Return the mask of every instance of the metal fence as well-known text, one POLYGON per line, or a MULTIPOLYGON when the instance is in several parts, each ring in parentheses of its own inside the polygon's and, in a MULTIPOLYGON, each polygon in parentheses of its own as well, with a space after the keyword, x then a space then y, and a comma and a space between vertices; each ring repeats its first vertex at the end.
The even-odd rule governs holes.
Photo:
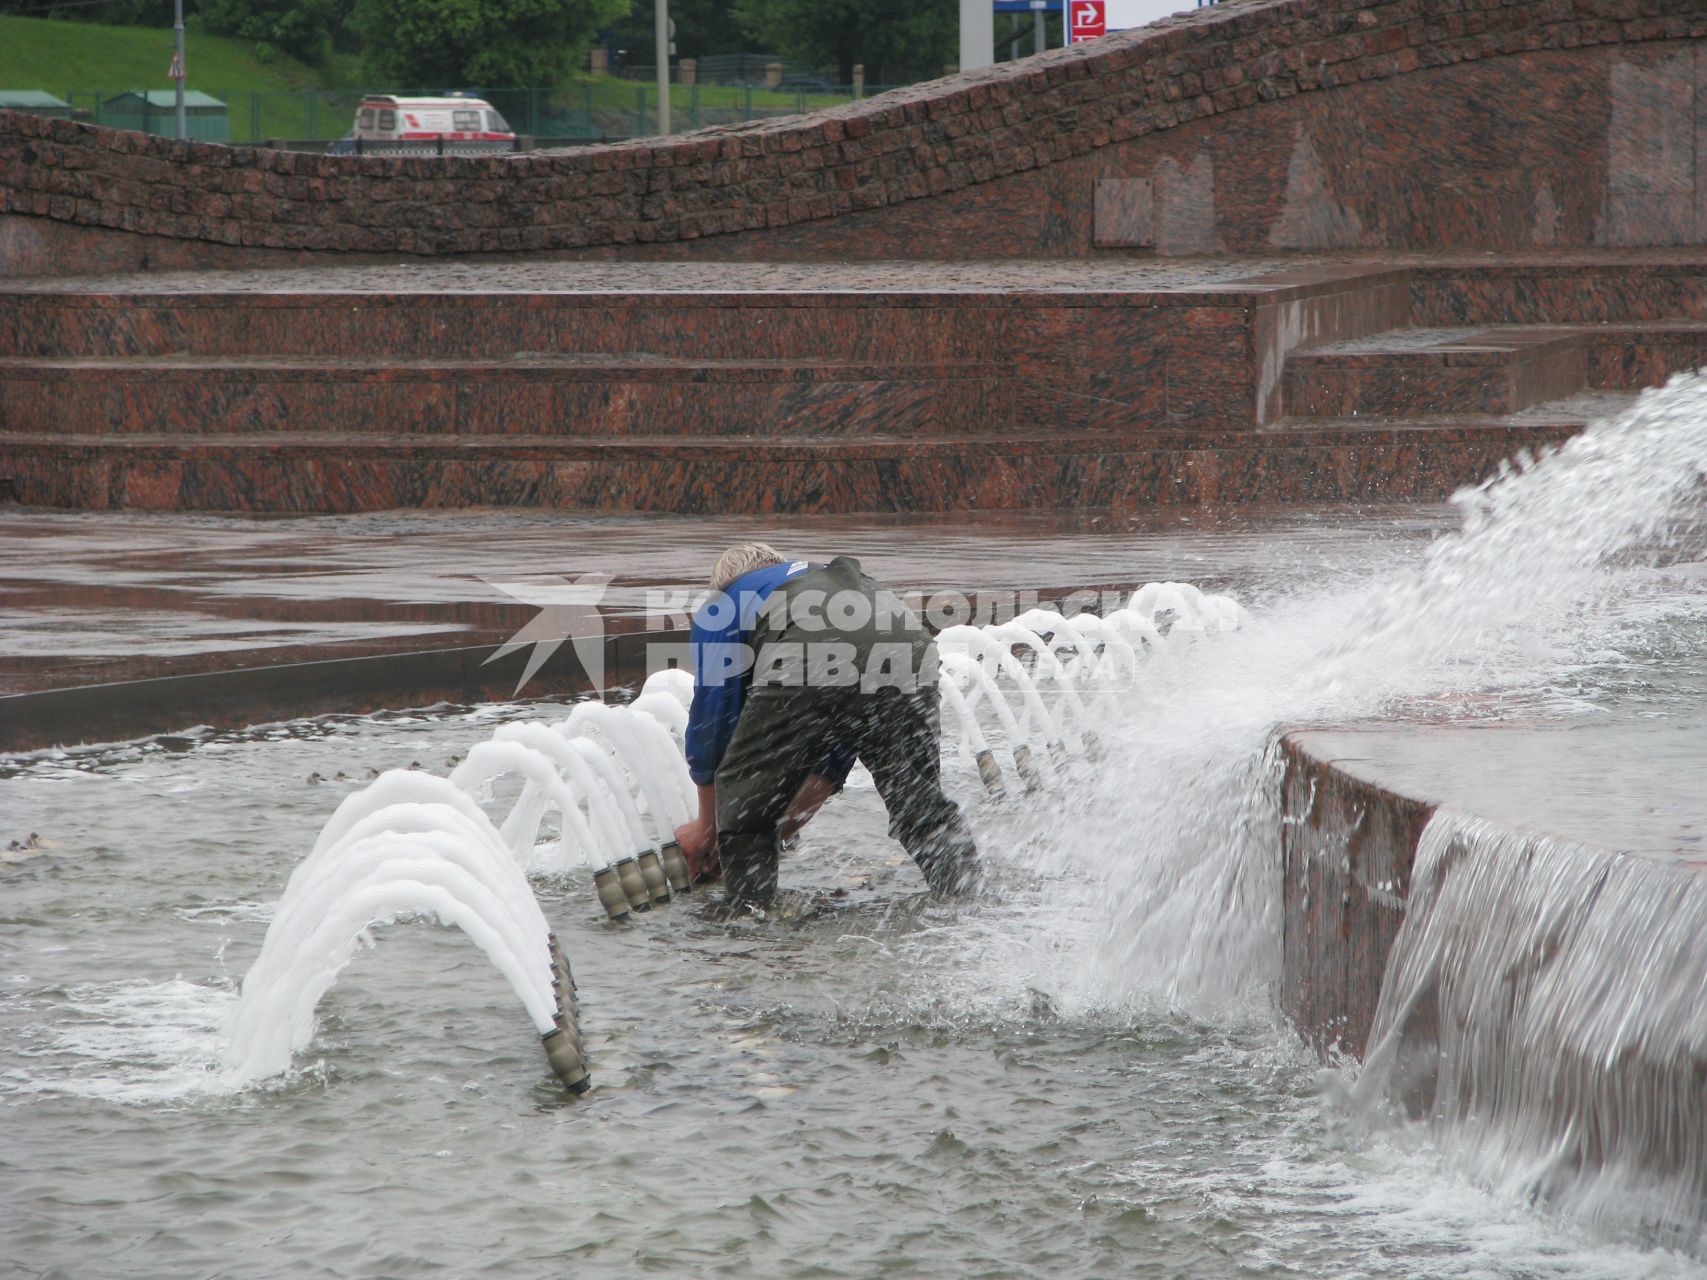
MULTIPOLYGON (((546 146, 653 136, 658 132, 658 86, 608 76, 566 88, 488 89, 480 93, 504 115, 514 131, 546 146)), ((201 122, 199 136, 237 143, 267 142, 332 143, 351 132, 362 92, 320 90, 299 92, 207 89, 206 94, 224 105, 223 116, 210 115, 201 122)), ((674 131, 786 116, 877 94, 889 86, 781 86, 696 84, 671 88, 671 118, 674 131)), ((172 113, 138 120, 132 91, 76 89, 63 93, 76 120, 168 134, 174 129, 172 113)), ((406 96, 432 96, 443 90, 395 91, 406 96)))
MULTIPOLYGON (((816 64, 794 61, 779 54, 743 53, 722 55, 705 55, 689 60, 694 68, 693 78, 703 85, 764 85, 773 68, 780 68, 784 81, 825 81, 822 68, 816 64)), ((613 62, 603 74, 629 80, 656 79, 656 66, 650 61, 629 60, 621 63, 613 62)), ((680 82, 684 63, 678 61, 671 64, 671 79, 680 82)), ((644 56, 649 59, 654 55, 648 48, 644 56)))

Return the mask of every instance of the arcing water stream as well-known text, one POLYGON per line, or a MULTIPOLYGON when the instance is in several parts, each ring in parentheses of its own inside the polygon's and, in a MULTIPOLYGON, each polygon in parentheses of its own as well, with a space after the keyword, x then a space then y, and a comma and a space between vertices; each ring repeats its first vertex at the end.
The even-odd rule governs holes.
MULTIPOLYGON (((1428 838, 1416 894, 1430 903, 1398 947, 1380 1018, 1394 1028, 1431 982, 1464 1033, 1463 1070, 1413 1122, 1388 1055, 1321 1075, 1274 1013, 1280 941, 1273 733, 1300 722, 1519 716, 1574 721, 1698 712, 1707 611, 1702 578, 1669 566, 1703 558, 1695 516, 1707 451, 1707 392, 1686 380, 1467 503, 1464 533, 1349 550, 1236 583, 1245 625, 1190 644, 1190 600, 1052 636, 1041 654, 1017 631, 993 637, 1051 697, 981 722, 954 781, 997 873, 992 894, 973 907, 933 903, 883 833, 880 805, 859 774, 784 865, 784 882, 819 895, 802 919, 723 923, 691 899, 610 925, 587 877, 593 847, 638 853, 675 800, 662 788, 629 813, 590 754, 575 788, 609 799, 572 818, 545 772, 516 789, 521 748, 578 767, 534 722, 562 714, 538 707, 310 723, 21 761, 2 783, 13 820, 57 843, 4 866, 0 1089, 7 1122, 6 1257, 66 1274, 395 1274, 429 1265, 527 1277, 585 1262, 610 1273, 815 1274, 1570 1276, 1693 1275, 1689 1158, 1657 1182, 1590 1167, 1568 1149, 1538 1163, 1534 1105, 1602 1087, 1584 1063, 1533 1061, 1550 1028, 1601 1019, 1593 1050, 1618 1062, 1693 1054, 1703 1026, 1693 968, 1626 963, 1633 938, 1685 954, 1700 897, 1675 876, 1608 870, 1604 856, 1559 844, 1514 851, 1504 835, 1446 816, 1428 838), (327 895, 312 855, 272 905, 329 813, 327 778, 415 763, 323 833, 363 857, 372 917, 409 909, 462 925, 486 956, 448 930, 396 929, 325 992, 311 1037, 305 1014, 366 932, 327 895), (540 955, 503 946, 498 921, 528 939, 550 921, 575 964, 593 1092, 568 1102, 532 1046, 560 1002, 540 955), (1476 998, 1502 966, 1565 943, 1566 965, 1540 974, 1515 1044, 1494 1035, 1513 1008, 1476 998), (1087 684, 1081 721, 1052 665, 1090 659, 1125 693, 1087 684), (302 960, 268 928, 280 937, 324 935, 331 950, 302 960), (499 828, 472 800, 489 782, 510 816, 499 828), (529 910, 518 854, 537 862, 529 910), (555 810, 561 838, 535 843, 555 810)), ((997 650, 970 635, 943 641, 957 694, 972 713, 997 650)), ((1693 1094, 1637 1116, 1623 1094, 1603 1094, 1609 1125, 1700 1130, 1693 1094)))

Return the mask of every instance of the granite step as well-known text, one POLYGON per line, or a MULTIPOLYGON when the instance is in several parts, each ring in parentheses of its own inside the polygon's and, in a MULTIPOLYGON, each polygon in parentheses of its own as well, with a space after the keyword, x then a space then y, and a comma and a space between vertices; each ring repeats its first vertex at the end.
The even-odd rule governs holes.
POLYGON ((1315 438, 1334 433, 1401 431, 1410 433, 1445 432, 1459 438, 1467 433, 1504 430, 1516 432, 1533 431, 1553 432, 1562 440, 1597 421, 1618 417, 1633 404, 1639 393, 1634 390, 1602 389, 1585 391, 1506 414, 1466 413, 1436 413, 1395 416, 1363 414, 1286 417, 1264 428, 1263 434, 1315 438))
POLYGON ((535 507, 642 513, 857 513, 1090 508, 1114 510, 1247 502, 1437 500, 1492 473, 1515 452, 1558 444, 1577 428, 1552 424, 1471 424, 1417 428, 1401 423, 1321 430, 1016 433, 707 438, 348 434, 329 439, 278 433, 115 435, 0 432, 0 500, 47 507, 297 513, 470 506, 535 507))
POLYGON ((1707 366, 1707 320, 1670 320, 1626 324, 1612 323, 1592 325, 1579 330, 1585 347, 1585 377, 1588 388, 1636 390, 1662 385, 1673 374, 1707 366))
POLYGON ((1504 414, 1571 394, 1585 386, 1585 352, 1580 334, 1570 329, 1412 328, 1292 352, 1284 368, 1284 403, 1289 416, 1310 417, 1361 414, 1396 416, 1441 412, 1504 414))
POLYGON ((387 293, 20 292, 0 292, 0 356, 240 356, 259 353, 286 356, 482 359, 533 351, 557 354, 637 354, 734 359, 810 359, 833 353, 843 359, 925 363, 971 359, 1008 344, 1015 311, 986 296, 950 294, 750 294, 658 293, 615 295, 596 292, 387 293))
POLYGON ((1290 354, 1282 379, 1286 414, 1296 417, 1378 416, 1447 413, 1508 414, 1565 397, 1585 389, 1639 389, 1662 384, 1671 374, 1700 367, 1707 359, 1707 321, 1671 321, 1581 326, 1476 326, 1402 329, 1297 351, 1290 354))
POLYGON ((1018 388, 1010 369, 984 361, 916 365, 818 360, 687 360, 658 356, 601 356, 525 353, 503 358, 471 360, 224 356, 0 358, 0 430, 77 434, 222 434, 268 432, 321 436, 358 433, 618 436, 635 434, 756 435, 993 431, 1012 425, 1018 388))
POLYGON ((1630 250, 1607 253, 1539 252, 1484 256, 1466 261, 1416 262, 1411 269, 1412 323, 1430 326, 1510 324, 1549 325, 1639 324, 1656 321, 1707 322, 1707 258, 1697 248, 1653 250, 1630 250))

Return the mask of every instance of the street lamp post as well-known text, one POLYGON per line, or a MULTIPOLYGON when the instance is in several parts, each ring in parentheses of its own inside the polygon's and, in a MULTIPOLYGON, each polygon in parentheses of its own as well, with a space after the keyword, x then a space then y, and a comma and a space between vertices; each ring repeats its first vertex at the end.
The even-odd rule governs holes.
POLYGON ((658 92, 658 127, 660 135, 668 135, 671 131, 670 102, 670 23, 668 15, 668 0, 655 0, 655 31, 658 92))
POLYGON ((187 120, 185 96, 185 37, 183 0, 175 0, 175 21, 174 28, 175 48, 174 69, 177 73, 175 80, 175 113, 176 137, 181 140, 187 138, 187 120))

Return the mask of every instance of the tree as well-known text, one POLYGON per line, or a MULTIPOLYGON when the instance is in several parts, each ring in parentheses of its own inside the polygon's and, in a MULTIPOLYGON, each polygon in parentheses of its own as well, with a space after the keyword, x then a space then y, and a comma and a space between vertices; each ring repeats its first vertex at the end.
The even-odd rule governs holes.
MULTIPOLYGON (((708 55, 742 53, 749 51, 748 37, 726 0, 668 0, 669 17, 676 25, 677 56, 697 59, 708 55)), ((612 47, 629 49, 631 63, 638 65, 650 64, 654 59, 654 0, 636 0, 626 16, 611 23, 600 33, 600 42, 612 47)))
POLYGON ((360 37, 370 70, 394 89, 506 88, 554 85, 601 26, 626 12, 629 0, 358 0, 352 22, 360 37))
POLYGON ((304 62, 319 63, 330 50, 332 34, 342 14, 339 0, 201 0, 198 7, 205 30, 212 34, 238 37, 280 50, 304 62))
POLYGON ((734 13, 754 38, 792 58, 822 66, 834 64, 842 84, 851 83, 853 65, 863 62, 868 84, 896 83, 939 75, 944 64, 954 60, 957 45, 958 7, 955 0, 735 0, 734 13))
MULTIPOLYGON (((171 27, 174 17, 174 0, 80 0, 75 4, 62 0, 0 0, 0 14, 20 14, 43 19, 56 19, 117 26, 137 25, 157 27, 171 27)), ((196 7, 194 0, 186 0, 186 14, 193 14, 196 7)))

